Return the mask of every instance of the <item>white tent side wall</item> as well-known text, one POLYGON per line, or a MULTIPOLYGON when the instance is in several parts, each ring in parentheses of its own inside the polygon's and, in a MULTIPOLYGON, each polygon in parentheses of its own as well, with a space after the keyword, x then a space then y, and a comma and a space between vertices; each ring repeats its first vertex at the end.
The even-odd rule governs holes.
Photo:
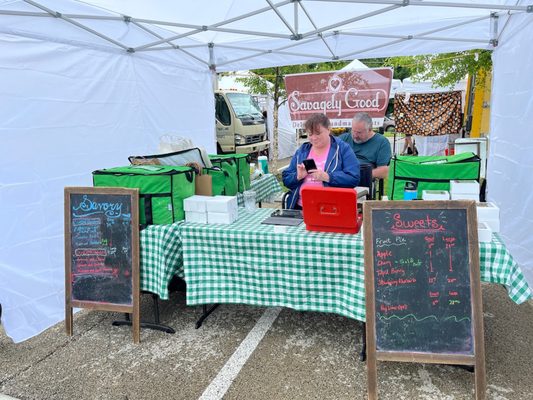
POLYGON ((533 222, 533 155, 533 81, 530 76, 533 69, 533 53, 531 49, 531 39, 533 35, 533 22, 529 16, 513 16, 504 33, 503 44, 497 48, 493 55, 493 82, 491 108, 490 137, 490 152, 487 171, 488 197, 490 201, 494 201, 501 209, 501 234, 512 255, 521 267, 528 281, 529 285, 533 287, 533 236, 532 232, 533 222))
POLYGON ((2 35, 0 46, 0 131, 2 155, 0 162, 0 279, 0 302, 3 308, 3 323, 9 336, 16 342, 26 339, 64 319, 63 187, 68 186, 92 186, 91 170, 127 165, 129 155, 155 154, 161 135, 170 133, 191 138, 198 145, 214 151, 214 120, 205 115, 213 115, 214 105, 209 72, 194 72, 123 52, 108 52, 25 38, 2 35))

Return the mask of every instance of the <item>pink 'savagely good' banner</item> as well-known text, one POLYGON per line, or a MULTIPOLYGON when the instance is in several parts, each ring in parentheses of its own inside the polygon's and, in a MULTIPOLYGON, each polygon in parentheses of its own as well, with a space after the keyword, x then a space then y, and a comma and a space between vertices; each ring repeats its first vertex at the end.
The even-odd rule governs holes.
POLYGON ((387 109, 392 80, 393 72, 390 68, 327 72, 287 75, 285 81, 288 98, 288 105, 292 122, 294 128, 301 128, 306 119, 313 113, 323 113, 328 116, 333 127, 351 127, 351 120, 357 112, 367 112, 372 118, 375 126, 381 126, 387 109))

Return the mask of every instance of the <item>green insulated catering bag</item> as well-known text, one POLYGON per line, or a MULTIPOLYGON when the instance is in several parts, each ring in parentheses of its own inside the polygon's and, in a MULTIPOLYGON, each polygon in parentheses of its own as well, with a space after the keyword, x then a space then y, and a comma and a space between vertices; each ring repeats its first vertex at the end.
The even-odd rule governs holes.
POLYGON ((226 154, 222 155, 208 155, 214 167, 216 165, 230 174, 228 187, 226 185, 226 195, 234 195, 238 192, 242 193, 246 190, 250 189, 250 159, 248 154, 226 154), (233 180, 237 186, 237 190, 233 193, 233 180), (236 175, 235 177, 231 176, 233 174, 232 170, 235 170, 236 175), (234 167, 230 167, 230 165, 234 165, 234 167), (227 167, 224 167, 225 163, 227 167))
POLYGON ((101 186, 135 188, 140 188, 139 216, 141 225, 162 224, 169 224, 184 219, 183 200, 195 194, 194 172, 192 168, 179 166, 147 165, 129 166, 98 170, 93 172, 93 186, 101 186))
POLYGON ((480 168, 480 158, 472 153, 468 152, 450 156, 397 156, 392 158, 390 163, 387 190, 387 194, 391 200, 403 200, 405 184, 408 180, 417 183, 417 198, 421 199, 423 190, 450 190, 450 180, 479 180, 480 168))

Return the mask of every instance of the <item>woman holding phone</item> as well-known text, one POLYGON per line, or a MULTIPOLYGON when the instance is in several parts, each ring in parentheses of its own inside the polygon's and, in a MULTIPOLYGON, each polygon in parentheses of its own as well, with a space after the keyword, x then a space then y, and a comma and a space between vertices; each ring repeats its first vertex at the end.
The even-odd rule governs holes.
POLYGON ((300 194, 301 188, 305 186, 326 186, 355 188, 359 182, 359 163, 354 153, 348 145, 334 137, 330 133, 330 121, 326 115, 319 113, 311 115, 306 121, 304 127, 308 135, 309 142, 303 144, 296 151, 288 168, 282 172, 283 184, 291 190, 287 203, 287 207, 293 209, 302 209, 300 194))

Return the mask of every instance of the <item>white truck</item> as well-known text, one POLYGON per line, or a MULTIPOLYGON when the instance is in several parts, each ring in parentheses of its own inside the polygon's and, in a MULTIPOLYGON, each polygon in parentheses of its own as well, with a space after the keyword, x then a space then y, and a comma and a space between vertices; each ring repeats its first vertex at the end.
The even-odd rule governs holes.
POLYGON ((269 144, 265 121, 263 114, 254 98, 250 94, 229 90, 216 90, 215 96, 217 149, 218 153, 257 153, 259 154, 268 152, 269 144))

